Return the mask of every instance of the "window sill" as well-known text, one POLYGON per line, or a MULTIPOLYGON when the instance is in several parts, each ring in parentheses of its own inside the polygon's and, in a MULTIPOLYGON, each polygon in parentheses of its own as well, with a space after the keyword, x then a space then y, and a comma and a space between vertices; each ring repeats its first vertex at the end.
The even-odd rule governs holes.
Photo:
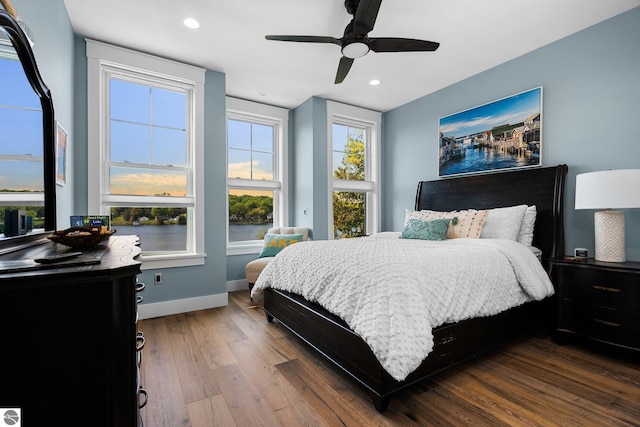
POLYGON ((181 254, 171 253, 173 254, 151 255, 142 255, 141 258, 142 263, 141 270, 158 269, 165 268, 184 267, 202 265, 205 263, 206 254, 181 254))
POLYGON ((258 241, 241 244, 235 244, 227 246, 226 255, 229 256, 238 255, 259 254, 265 243, 261 240, 258 241))

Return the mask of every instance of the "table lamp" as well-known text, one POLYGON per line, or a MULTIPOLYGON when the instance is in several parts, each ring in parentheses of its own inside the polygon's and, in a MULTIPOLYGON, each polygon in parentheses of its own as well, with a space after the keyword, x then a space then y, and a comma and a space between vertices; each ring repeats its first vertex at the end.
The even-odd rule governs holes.
POLYGON ((576 182, 575 209, 606 209, 594 213, 595 233, 595 257, 596 261, 613 262, 625 262, 625 237, 624 214, 613 209, 640 208, 640 169, 627 169, 625 170, 610 170, 577 174, 576 182))

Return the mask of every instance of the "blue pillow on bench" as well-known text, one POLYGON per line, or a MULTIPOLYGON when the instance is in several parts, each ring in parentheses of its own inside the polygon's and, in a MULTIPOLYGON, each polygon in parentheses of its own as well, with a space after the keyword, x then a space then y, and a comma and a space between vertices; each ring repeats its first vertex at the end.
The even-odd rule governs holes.
POLYGON ((274 234, 266 233, 264 240, 264 246, 259 254, 259 258, 266 257, 273 257, 283 249, 288 246, 294 243, 301 242, 303 238, 303 234, 274 234))

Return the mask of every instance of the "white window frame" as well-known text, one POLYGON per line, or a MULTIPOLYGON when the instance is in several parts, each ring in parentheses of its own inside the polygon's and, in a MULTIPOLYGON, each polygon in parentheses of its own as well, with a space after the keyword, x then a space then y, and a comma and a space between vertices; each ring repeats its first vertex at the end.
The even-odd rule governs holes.
POLYGON ((380 229, 381 207, 380 203, 381 183, 381 164, 380 160, 381 144, 381 113, 375 111, 327 100, 328 178, 328 239, 334 239, 333 195, 333 191, 349 191, 366 192, 366 234, 378 233, 380 229), (365 129, 365 181, 333 179, 333 123, 365 129))
POLYGON ((178 267, 204 264, 205 259, 204 230, 204 93, 205 69, 188 65, 158 57, 86 39, 86 49, 88 64, 88 168, 88 209, 90 214, 109 214, 109 205, 132 206, 167 206, 166 198, 140 196, 116 197, 108 193, 108 150, 109 132, 108 114, 104 100, 109 75, 118 70, 124 75, 138 75, 148 79, 174 83, 178 87, 188 87, 191 92, 190 116, 191 146, 188 162, 191 166, 191 197, 184 198, 185 205, 190 205, 194 216, 187 229, 187 251, 169 251, 161 253, 142 254, 142 270, 161 268, 178 267))
MULTIPOLYGON (((263 246, 263 240, 251 240, 236 242, 229 242, 228 194, 230 189, 264 190, 274 192, 274 214, 273 223, 274 227, 286 225, 288 221, 288 126, 289 109, 267 105, 231 97, 226 97, 226 123, 232 119, 274 126, 274 181, 227 178, 227 255, 255 254, 259 252, 263 246)), ((228 142, 227 144, 227 175, 228 173, 228 142)))

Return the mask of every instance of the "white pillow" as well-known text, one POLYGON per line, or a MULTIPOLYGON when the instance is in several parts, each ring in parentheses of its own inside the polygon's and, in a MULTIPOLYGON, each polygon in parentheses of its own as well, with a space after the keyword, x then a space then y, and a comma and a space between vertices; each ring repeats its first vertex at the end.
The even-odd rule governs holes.
POLYGON ((528 206, 525 212, 520 230, 517 239, 518 242, 527 246, 532 246, 534 229, 536 218, 537 213, 536 206, 532 205, 533 206, 528 206))
POLYGON ((448 239, 459 238, 477 238, 481 237, 481 231, 488 214, 488 210, 481 210, 469 209, 457 211, 448 211, 444 212, 428 210, 414 211, 405 208, 405 227, 409 222, 409 220, 414 219, 425 221, 431 221, 437 219, 444 219, 457 218, 457 221, 454 225, 453 220, 449 225, 447 236, 448 239))
POLYGON ((420 219, 421 211, 417 211, 405 208, 405 217, 403 227, 407 226, 411 218, 412 219, 420 219))
POLYGON ((517 241, 523 221, 524 216, 527 209, 527 205, 519 205, 517 206, 489 209, 487 218, 479 238, 506 239, 517 241))

